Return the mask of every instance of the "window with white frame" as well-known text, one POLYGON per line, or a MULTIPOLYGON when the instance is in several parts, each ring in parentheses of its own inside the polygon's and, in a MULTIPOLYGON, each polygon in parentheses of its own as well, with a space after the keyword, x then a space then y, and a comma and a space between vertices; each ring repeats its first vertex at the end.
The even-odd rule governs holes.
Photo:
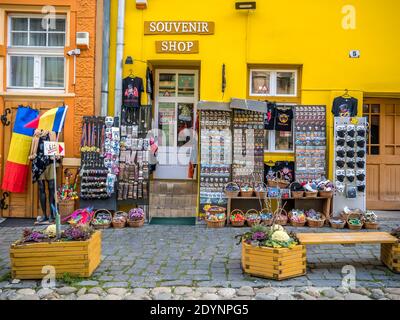
POLYGON ((24 15, 10 14, 8 22, 8 39, 7 62, 8 69, 7 86, 10 89, 45 89, 43 90, 54 89, 63 90, 65 87, 65 62, 64 51, 66 36, 66 20, 65 16, 56 16, 55 19, 48 19, 42 15, 24 15))
POLYGON ((284 70, 262 69, 250 69, 250 75, 249 96, 266 96, 297 97, 297 70, 284 70))
MULTIPOLYGON (((294 117, 291 122, 291 130, 289 131, 263 130, 265 131, 264 152, 293 152, 294 148, 293 137, 294 117)), ((277 107, 281 106, 285 106, 293 108, 293 105, 285 104, 278 104, 277 107)))

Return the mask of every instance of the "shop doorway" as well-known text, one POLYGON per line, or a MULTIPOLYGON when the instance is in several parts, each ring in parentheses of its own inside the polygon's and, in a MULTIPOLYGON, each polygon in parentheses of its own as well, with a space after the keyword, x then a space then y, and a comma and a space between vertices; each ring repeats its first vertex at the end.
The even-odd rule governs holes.
POLYGON ((155 179, 170 179, 175 180, 188 179, 188 168, 192 150, 193 140, 193 131, 196 121, 196 111, 198 100, 198 70, 164 69, 156 70, 155 85, 155 126, 158 130, 157 136, 158 140, 158 164, 154 176, 155 179))
POLYGON ((363 116, 367 118, 370 126, 370 133, 368 137, 367 152, 367 208, 373 210, 399 210, 400 206, 400 99, 388 99, 368 98, 364 100, 363 111, 363 116))

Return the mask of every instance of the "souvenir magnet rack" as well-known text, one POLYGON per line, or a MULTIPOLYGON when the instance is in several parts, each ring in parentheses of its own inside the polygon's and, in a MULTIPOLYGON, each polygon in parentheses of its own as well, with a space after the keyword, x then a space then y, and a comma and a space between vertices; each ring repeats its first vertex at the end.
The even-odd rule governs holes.
POLYGON ((368 124, 365 118, 335 117, 334 122, 334 151, 333 173, 336 189, 333 204, 333 210, 334 214, 340 214, 345 206, 351 209, 357 209, 366 210, 366 143, 368 128, 368 124))

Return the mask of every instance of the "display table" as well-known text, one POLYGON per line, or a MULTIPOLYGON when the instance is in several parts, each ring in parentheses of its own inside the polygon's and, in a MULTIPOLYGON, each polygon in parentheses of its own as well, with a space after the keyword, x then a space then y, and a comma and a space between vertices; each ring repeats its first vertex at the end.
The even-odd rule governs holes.
MULTIPOLYGON (((321 213, 325 216, 327 224, 332 214, 332 197, 322 197, 308 198, 304 197, 300 198, 295 198, 291 197, 287 198, 269 198, 269 197, 261 199, 256 197, 242 197, 239 196, 235 197, 227 197, 227 210, 228 218, 233 209, 241 209, 240 202, 243 201, 247 202, 252 201, 254 206, 258 206, 260 211, 264 206, 264 200, 272 200, 286 202, 285 210, 289 208, 288 210, 295 209, 310 209, 316 207, 321 210, 321 213), (315 202, 320 202, 319 204, 315 204, 315 202), (287 203, 290 202, 290 205, 287 203)), ((246 204, 242 204, 242 207, 245 206, 249 209, 252 209, 246 204)), ((229 218, 227 223, 230 223, 229 218)))

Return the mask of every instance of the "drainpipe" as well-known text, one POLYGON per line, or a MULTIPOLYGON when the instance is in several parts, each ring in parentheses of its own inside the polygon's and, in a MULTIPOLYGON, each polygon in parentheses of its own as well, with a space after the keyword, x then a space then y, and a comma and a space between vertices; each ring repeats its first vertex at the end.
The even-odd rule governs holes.
POLYGON ((114 116, 120 116, 121 107, 122 103, 122 77, 124 45, 124 29, 125 7, 125 0, 118 0, 118 12, 117 33, 116 56, 116 64, 115 87, 114 110, 114 116))
POLYGON ((107 116, 108 112, 108 101, 109 79, 109 57, 110 35, 110 0, 103 0, 103 24, 102 47, 102 71, 101 94, 101 116, 107 116))

